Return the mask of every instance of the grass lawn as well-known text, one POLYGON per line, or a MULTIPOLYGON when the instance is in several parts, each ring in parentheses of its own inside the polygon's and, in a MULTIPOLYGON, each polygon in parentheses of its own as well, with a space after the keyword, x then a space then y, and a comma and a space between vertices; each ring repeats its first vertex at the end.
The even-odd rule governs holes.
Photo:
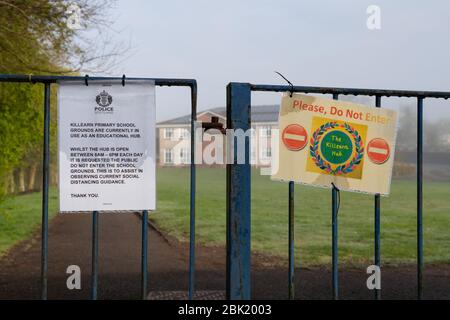
MULTIPOLYGON (((296 261, 302 265, 330 264, 331 244, 331 190, 295 185, 295 233, 296 261)), ((287 263, 288 212, 287 201, 288 184, 270 181, 269 177, 259 175, 258 171, 254 170, 252 180, 252 250, 280 257, 280 263, 287 263)), ((387 264, 414 263, 416 258, 416 190, 414 181, 393 181, 391 196, 382 200, 382 263, 387 264)), ((341 192, 341 206, 339 214, 339 262, 356 265, 367 265, 372 262, 373 252, 373 196, 341 192)), ((157 211, 149 216, 164 230, 175 237, 184 241, 188 240, 189 220, 189 170, 181 168, 157 168, 157 211)), ((197 221, 196 228, 197 240, 201 243, 211 245, 225 245, 225 169, 213 168, 198 168, 197 173, 197 221)), ((450 183, 424 183, 424 245, 425 263, 450 262, 450 183)), ((41 193, 13 196, 0 204, 0 256, 14 244, 28 237, 41 226, 41 193)), ((50 216, 55 215, 57 208, 57 190, 53 187, 50 191, 50 216)))
MULTIPOLYGON (((7 198, 5 201, 0 203, 0 257, 12 246, 18 242, 27 238, 40 227, 42 210, 41 208, 42 198, 42 193, 32 193, 30 194, 20 195, 7 198)), ((49 213, 50 217, 56 214, 57 206, 57 192, 56 188, 51 188, 49 196, 49 213)))
MULTIPOLYGON (((295 185, 295 238, 296 262, 304 265, 330 264, 331 259, 331 190, 295 185)), ((288 185, 280 182, 272 182, 269 177, 260 175, 256 169, 252 176, 252 250, 279 256, 281 263, 287 263, 288 215, 287 197, 288 185)), ((414 263, 416 258, 416 192, 415 181, 394 181, 390 196, 381 200, 381 219, 382 263, 387 264, 414 263)), ((339 246, 340 262, 354 265, 369 264, 373 259, 373 196, 341 192, 341 205, 339 213, 339 246)), ((157 168, 157 211, 151 214, 151 219, 171 235, 183 240, 187 240, 189 227, 189 170, 180 168, 157 168)), ((197 240, 202 243, 213 245, 225 245, 225 169, 211 168, 199 168, 197 172, 197 240)), ((429 183, 424 184, 424 248, 425 262, 450 262, 450 183, 429 183)))

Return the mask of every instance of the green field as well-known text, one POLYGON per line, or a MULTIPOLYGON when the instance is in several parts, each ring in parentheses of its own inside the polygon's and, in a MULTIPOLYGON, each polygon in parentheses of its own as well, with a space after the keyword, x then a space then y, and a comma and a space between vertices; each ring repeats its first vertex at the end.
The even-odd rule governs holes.
MULTIPOLYGON (((32 193, 8 198, 0 204, 0 257, 12 246, 18 242, 31 236, 31 234, 39 228, 41 223, 41 213, 42 193, 32 193)), ((56 215, 57 205, 57 195, 56 188, 51 188, 49 198, 49 212, 50 216, 56 215)))
MULTIPOLYGON (((270 181, 269 177, 259 175, 258 171, 254 169, 252 179, 252 250, 280 257, 279 261, 284 264, 287 260, 287 220, 288 216, 287 199, 288 186, 284 183, 270 181)), ((296 258, 298 264, 309 265, 329 264, 331 249, 331 220, 330 191, 326 190, 296 185, 295 206, 296 258)), ((393 181, 391 197, 382 198, 382 264, 415 263, 416 254, 416 189, 414 181, 393 181)), ((341 192, 341 206, 339 214, 339 246, 340 262, 355 265, 366 265, 372 261, 373 251, 373 196, 341 192)), ((149 216, 164 231, 184 241, 188 240, 189 220, 189 170, 181 168, 157 168, 157 211, 149 216)), ((200 243, 210 245, 225 245, 225 169, 199 168, 197 172, 197 239, 200 243)), ((450 262, 450 183, 425 183, 424 188, 424 253, 426 263, 450 262)), ((0 255, 15 243, 30 236, 33 231, 38 230, 41 218, 41 193, 14 196, 0 204, 0 255)), ((57 209, 57 201, 56 189, 51 189, 50 198, 50 211, 53 215, 57 209)))
MULTIPOLYGON (((297 263, 304 265, 328 264, 331 260, 331 191, 327 190, 295 185, 295 246, 297 263)), ((287 252, 288 227, 287 184, 278 182, 272 182, 269 177, 260 175, 255 169, 252 176, 252 249, 263 253, 279 256, 281 264, 286 262, 287 252)), ((391 196, 382 199, 381 223, 382 259, 383 264, 412 263, 416 261, 416 193, 415 181, 393 181, 391 196)), ((340 262, 354 265, 367 264, 373 260, 373 196, 341 192, 341 205, 339 213, 339 246, 340 262)), ((158 211, 150 216, 163 230, 180 239, 187 240, 189 225, 189 170, 178 168, 158 168, 157 177, 157 185, 158 211)), ((225 245, 225 169, 202 168, 197 170, 197 240, 204 244, 215 245, 225 245)), ((426 262, 450 262, 450 183, 424 183, 424 253, 426 262)))

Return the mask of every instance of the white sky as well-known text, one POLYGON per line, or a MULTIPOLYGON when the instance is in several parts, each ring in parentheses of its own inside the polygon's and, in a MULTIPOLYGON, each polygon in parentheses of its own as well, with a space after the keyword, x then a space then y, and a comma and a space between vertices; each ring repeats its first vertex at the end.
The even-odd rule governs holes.
MULTIPOLYGON (((122 31, 112 35, 116 41, 130 42, 133 48, 131 56, 117 66, 111 73, 115 75, 158 77, 196 78, 199 86, 198 106, 200 110, 225 105, 227 83, 233 81, 272 84, 285 83, 273 71, 281 71, 293 84, 300 85, 450 91, 450 1, 390 0, 360 0, 260 1, 226 0, 219 1, 203 0, 168 0, 160 1, 138 0, 118 0, 112 15, 116 21, 113 29, 122 31), (381 30, 369 30, 366 26, 366 8, 373 3, 381 8, 381 30)), ((157 89, 158 121, 189 113, 189 89, 157 89)), ((446 115, 450 116, 450 101, 439 102, 433 99, 425 102, 425 107, 433 110, 425 114, 437 120, 445 109, 446 115)), ((275 104, 280 102, 280 94, 259 93, 252 96, 252 104, 275 104)), ((385 99, 386 106, 393 107, 403 103, 396 99, 385 99)))

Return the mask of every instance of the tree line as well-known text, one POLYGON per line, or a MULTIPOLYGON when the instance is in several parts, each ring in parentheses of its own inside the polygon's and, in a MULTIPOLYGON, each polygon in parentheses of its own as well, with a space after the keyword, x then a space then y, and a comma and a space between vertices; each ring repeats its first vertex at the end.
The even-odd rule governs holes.
MULTIPOLYGON (((113 58, 121 53, 105 44, 107 40, 95 38, 95 42, 82 34, 96 29, 99 33, 108 22, 105 18, 105 11, 114 4, 109 0, 80 0, 76 1, 52 0, 0 0, 0 73, 4 74, 55 75, 64 75, 77 74, 81 70, 104 70, 110 67, 113 58), (77 25, 74 29, 74 18, 77 25)), ((25 84, 0 83, 0 199, 8 194, 38 190, 40 186, 42 159, 44 97, 42 84, 25 84)), ((51 155, 52 163, 51 182, 56 183, 56 101, 54 88, 52 88, 51 121, 51 155)))
MULTIPOLYGON (((430 120, 424 119, 423 128, 424 132, 423 145, 424 152, 450 153, 450 117, 441 117, 440 119, 434 120, 430 120)), ((416 150, 417 144, 417 119, 416 108, 413 106, 404 106, 400 111, 399 129, 397 135, 397 149, 404 151, 412 151, 416 150)))
MULTIPOLYGON (((114 5, 112 0, 81 0, 75 1, 53 0, 0 0, 0 74, 54 74, 58 75, 77 74, 81 71, 108 71, 115 63, 115 58, 123 55, 129 48, 119 43, 114 46, 108 45, 109 40, 91 36, 94 28, 100 34, 109 23, 105 12, 114 5), (91 33, 89 37, 82 33, 86 30, 91 33), (73 29, 74 22, 79 25, 73 29)), ((40 190, 41 180, 43 129, 43 86, 39 84, 22 84, 0 83, 0 199, 8 194, 40 190)), ((442 119, 433 122, 425 121, 424 152, 450 152, 450 119, 442 119)), ((401 114, 397 142, 398 149, 416 150, 416 118, 412 108, 403 108, 401 114)), ((57 129, 56 116, 55 89, 52 87, 51 122, 51 183, 55 184, 57 179, 56 164, 56 133, 57 129)))

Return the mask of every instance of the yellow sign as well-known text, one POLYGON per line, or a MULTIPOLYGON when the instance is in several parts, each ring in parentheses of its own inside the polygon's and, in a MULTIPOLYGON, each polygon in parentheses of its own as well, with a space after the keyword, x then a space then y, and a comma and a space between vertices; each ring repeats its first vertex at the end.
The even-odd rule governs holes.
POLYGON ((338 189, 350 191, 387 195, 389 194, 394 157, 397 120, 397 112, 391 110, 365 106, 345 101, 326 99, 311 96, 296 94, 292 95, 284 94, 282 98, 279 119, 279 150, 272 167, 272 180, 289 181, 323 187, 331 187, 333 183, 338 189))

